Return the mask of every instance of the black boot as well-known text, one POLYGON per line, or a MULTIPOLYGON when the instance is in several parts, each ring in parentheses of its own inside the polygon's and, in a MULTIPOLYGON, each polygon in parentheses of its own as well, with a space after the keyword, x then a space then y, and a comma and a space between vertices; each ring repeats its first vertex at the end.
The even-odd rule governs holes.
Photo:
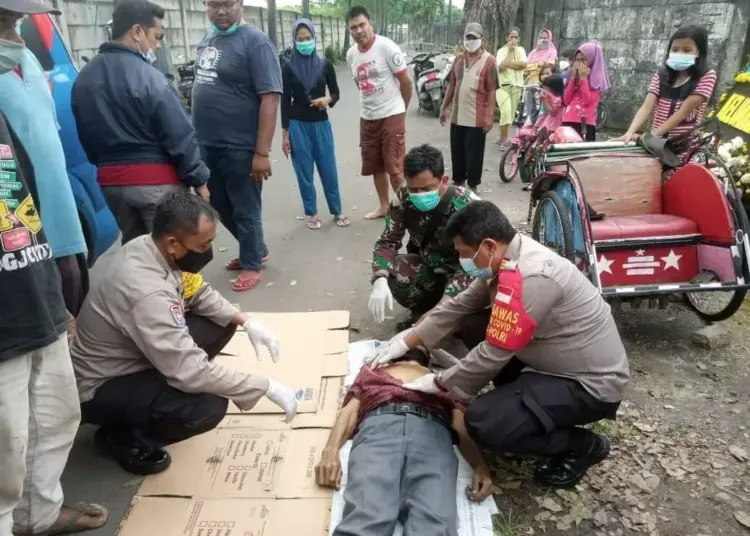
POLYGON ((534 477, 535 482, 541 486, 557 489, 572 489, 583 478, 588 468, 602 461, 609 455, 611 448, 610 441, 605 437, 593 434, 591 447, 583 453, 573 452, 541 460, 536 469, 534 477))
POLYGON ((124 434, 101 427, 95 434, 95 442, 105 455, 113 459, 127 472, 139 475, 150 475, 162 472, 171 466, 171 457, 166 451, 160 448, 148 447, 135 437, 130 434, 124 434))

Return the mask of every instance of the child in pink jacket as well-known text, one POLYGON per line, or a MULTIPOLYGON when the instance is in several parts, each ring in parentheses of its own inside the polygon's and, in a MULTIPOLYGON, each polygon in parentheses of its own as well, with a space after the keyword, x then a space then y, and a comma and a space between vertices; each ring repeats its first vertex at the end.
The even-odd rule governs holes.
POLYGON ((541 89, 542 113, 539 117, 535 125, 536 129, 546 128, 549 134, 553 133, 562 123, 564 111, 563 104, 564 84, 561 75, 557 74, 550 74, 541 81, 541 89))
POLYGON ((588 143, 596 140, 596 130, 597 110, 601 95, 611 87, 604 56, 601 46, 594 43, 584 43, 577 50, 574 63, 571 67, 569 79, 565 89, 564 100, 566 107, 563 117, 563 125, 573 127, 588 143), (586 128, 584 133, 582 125, 585 121, 586 128))

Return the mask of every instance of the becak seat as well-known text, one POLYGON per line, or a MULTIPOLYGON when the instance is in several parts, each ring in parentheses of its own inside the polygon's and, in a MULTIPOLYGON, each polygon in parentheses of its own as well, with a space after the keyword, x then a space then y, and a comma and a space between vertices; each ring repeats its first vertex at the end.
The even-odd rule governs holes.
POLYGON ((663 214, 647 214, 643 215, 608 217, 591 222, 592 235, 595 243, 607 241, 668 238, 687 237, 698 235, 698 227, 696 223, 686 218, 663 214))

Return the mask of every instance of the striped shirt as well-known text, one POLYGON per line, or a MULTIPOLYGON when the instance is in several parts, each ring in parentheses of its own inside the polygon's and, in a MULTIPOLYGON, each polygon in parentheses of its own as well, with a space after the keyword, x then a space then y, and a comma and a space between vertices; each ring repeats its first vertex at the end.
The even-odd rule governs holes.
MULTIPOLYGON (((671 116, 679 110, 684 102, 689 96, 696 95, 703 97, 702 104, 668 133, 668 138, 673 138, 691 131, 702 123, 708 105, 708 101, 711 97, 717 81, 717 75, 712 69, 703 75, 687 96, 682 86, 674 87, 663 93, 671 93, 662 95, 662 83, 658 72, 652 78, 647 92, 653 94, 658 98, 653 116, 652 129, 656 129, 663 125, 671 116)), ((689 79, 686 84, 690 83, 689 79)))

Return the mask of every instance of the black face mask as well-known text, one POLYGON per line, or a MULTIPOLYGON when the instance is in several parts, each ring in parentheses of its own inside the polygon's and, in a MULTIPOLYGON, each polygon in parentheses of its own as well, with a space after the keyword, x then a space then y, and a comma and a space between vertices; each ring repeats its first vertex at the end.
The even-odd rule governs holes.
POLYGON ((197 252, 187 248, 187 253, 182 257, 174 261, 178 268, 182 271, 192 273, 199 273, 213 258, 213 250, 210 246, 205 252, 197 252))

